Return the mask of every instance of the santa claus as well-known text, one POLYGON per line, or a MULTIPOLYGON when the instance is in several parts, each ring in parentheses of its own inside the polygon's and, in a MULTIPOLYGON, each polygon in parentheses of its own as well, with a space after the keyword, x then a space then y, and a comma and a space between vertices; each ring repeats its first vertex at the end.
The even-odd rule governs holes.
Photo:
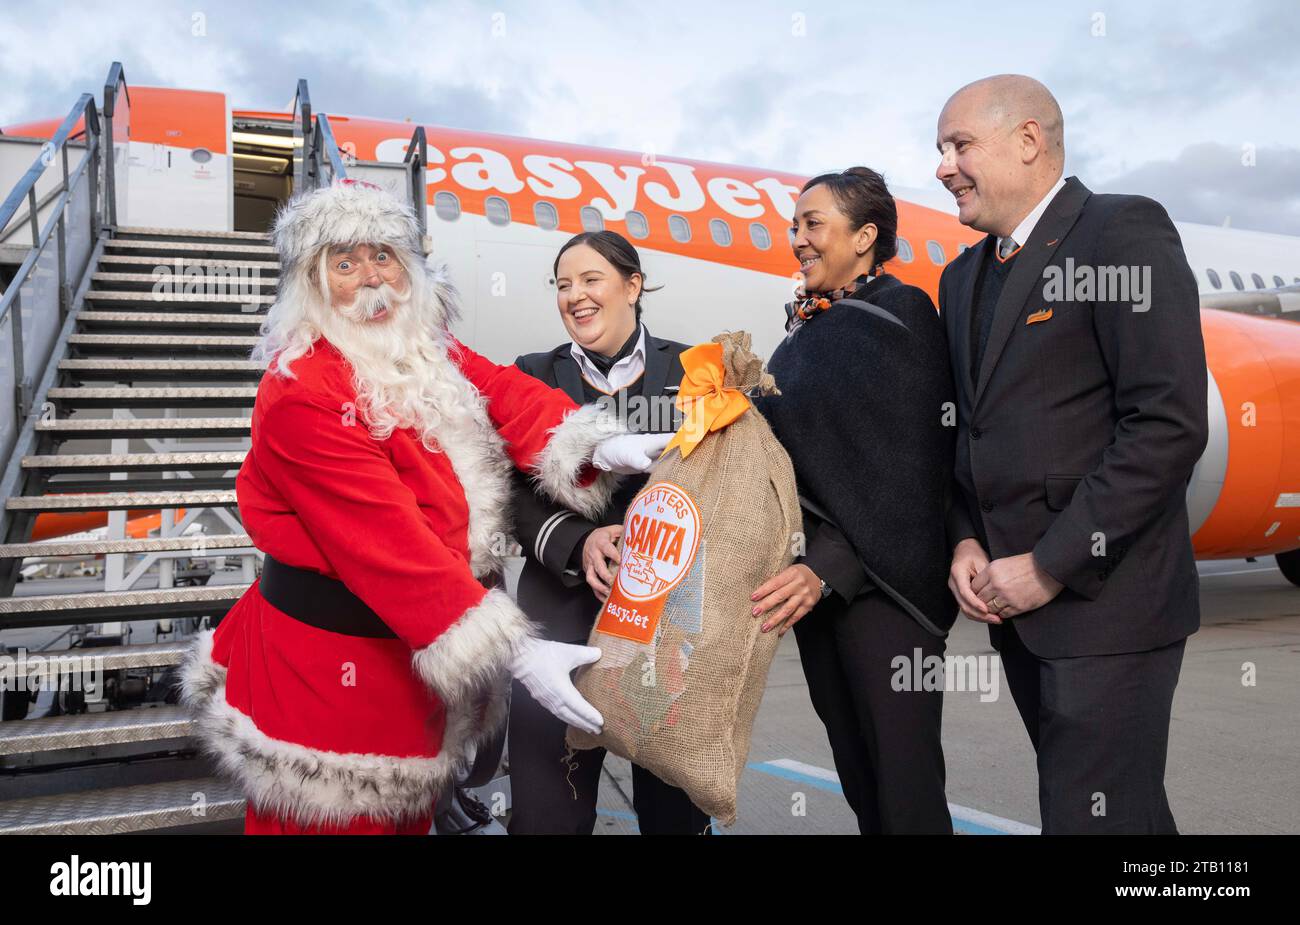
POLYGON ((519 678, 554 714, 579 727, 598 730, 602 717, 572 689, 570 670, 599 656, 597 650, 537 640, 526 617, 496 582, 508 544, 511 466, 532 474, 542 492, 590 517, 607 503, 616 473, 646 470, 666 438, 625 435, 619 422, 595 406, 582 407, 511 366, 498 366, 459 343, 447 330, 457 306, 444 272, 426 268, 413 212, 375 185, 346 181, 295 198, 277 218, 272 235, 283 268, 278 297, 267 316, 256 355, 268 364, 252 414, 252 445, 236 482, 242 523, 265 556, 262 575, 216 628, 200 635, 181 672, 181 696, 197 713, 201 741, 248 796, 246 833, 428 833, 437 799, 504 720, 510 675, 519 678))

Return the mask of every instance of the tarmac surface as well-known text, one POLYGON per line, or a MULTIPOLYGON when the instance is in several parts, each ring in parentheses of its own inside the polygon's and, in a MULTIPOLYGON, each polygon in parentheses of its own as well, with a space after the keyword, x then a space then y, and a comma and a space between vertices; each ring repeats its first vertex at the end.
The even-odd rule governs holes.
MULTIPOLYGON (((1170 802, 1181 833, 1263 834, 1300 833, 1300 589, 1287 582, 1269 558, 1253 563, 1243 561, 1201 562, 1202 629, 1189 639, 1173 706, 1166 782, 1170 802)), ((793 632, 781 641, 755 727, 748 767, 740 783, 738 822, 719 834, 853 834, 857 823, 840 791, 824 729, 811 707, 793 632)), ((946 693, 943 725, 949 799, 957 832, 965 834, 1033 834, 1039 825, 1035 756, 1003 677, 995 700, 975 689, 946 693)), ((628 762, 610 756, 602 783, 597 832, 604 835, 636 832, 628 762)), ((947 654, 995 656, 984 627, 961 619, 948 638, 947 654)))

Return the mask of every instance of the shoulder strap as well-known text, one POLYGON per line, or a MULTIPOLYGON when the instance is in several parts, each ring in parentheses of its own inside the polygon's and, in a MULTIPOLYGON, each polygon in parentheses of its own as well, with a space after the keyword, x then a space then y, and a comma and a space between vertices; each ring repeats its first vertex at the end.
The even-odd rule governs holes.
POLYGON ((842 299, 833 304, 837 306, 848 306, 862 310, 874 316, 906 328, 906 324, 899 318, 885 310, 871 303, 856 299, 842 299))

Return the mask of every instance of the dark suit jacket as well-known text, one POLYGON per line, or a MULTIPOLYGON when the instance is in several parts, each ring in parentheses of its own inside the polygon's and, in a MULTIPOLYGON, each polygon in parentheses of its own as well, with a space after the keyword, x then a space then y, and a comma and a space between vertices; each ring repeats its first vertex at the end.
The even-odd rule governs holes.
MULTIPOLYGON (((991 235, 953 260, 941 276, 939 296, 957 385, 959 426, 955 488, 948 518, 949 541, 979 537, 993 559, 1032 551, 1039 566, 1065 585, 1060 595, 1041 609, 1012 619, 1028 649, 1043 658, 1145 651, 1183 639, 1199 627, 1199 594, 1184 497, 1189 477, 1207 442, 1207 376, 1197 288, 1176 230, 1160 204, 1141 196, 1093 194, 1073 176, 1054 198, 1017 255, 995 308, 991 331, 976 386, 971 387, 970 329, 973 298, 980 265, 997 240, 991 235), (1149 309, 1111 298, 1070 299, 1046 288, 1045 268, 1149 267, 1149 309)), ((997 647, 1002 628, 990 630, 997 647)))
MULTIPOLYGON (((608 508, 597 521, 591 521, 541 496, 525 478, 516 475, 513 494, 516 534, 526 561, 519 581, 518 598, 522 610, 541 627, 547 639, 565 642, 585 642, 601 605, 579 569, 569 567, 580 545, 595 527, 622 523, 627 505, 646 480, 644 476, 626 476, 608 508)), ((674 400, 683 372, 679 356, 689 346, 654 337, 646 330, 645 372, 641 380, 628 386, 628 396, 662 396, 666 400, 674 400)), ((521 356, 514 362, 517 367, 554 388, 559 388, 580 405, 585 401, 581 372, 571 353, 569 341, 550 351, 521 356)), ((647 425, 669 422, 648 420, 647 425)), ((629 420, 630 427, 640 423, 629 420)))

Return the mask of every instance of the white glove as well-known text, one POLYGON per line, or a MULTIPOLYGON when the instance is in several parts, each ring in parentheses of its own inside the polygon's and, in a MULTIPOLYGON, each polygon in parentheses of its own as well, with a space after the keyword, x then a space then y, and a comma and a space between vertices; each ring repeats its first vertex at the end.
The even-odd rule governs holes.
POLYGON ((570 675, 575 668, 597 661, 601 656, 600 648, 530 638, 509 666, 512 676, 521 682, 537 702, 558 718, 570 725, 594 735, 600 734, 603 725, 603 717, 574 687, 570 675))
POLYGON ((650 433, 646 434, 628 434, 607 438, 596 446, 592 462, 598 468, 620 474, 648 473, 673 437, 672 433, 650 433))

